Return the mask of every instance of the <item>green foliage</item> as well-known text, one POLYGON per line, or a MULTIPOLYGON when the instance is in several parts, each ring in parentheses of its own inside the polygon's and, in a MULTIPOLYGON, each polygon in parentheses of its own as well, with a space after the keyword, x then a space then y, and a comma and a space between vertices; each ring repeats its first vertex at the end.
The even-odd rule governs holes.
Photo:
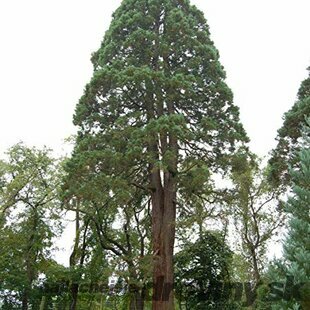
POLYGON ((229 284, 231 279, 229 272, 232 259, 232 253, 226 244, 224 243, 219 235, 213 232, 206 232, 194 243, 188 243, 183 246, 181 251, 175 255, 175 286, 176 296, 181 304, 185 304, 186 309, 234 309, 233 304, 230 300, 229 284), (224 284, 227 285, 226 290, 224 284))
POLYGON ((290 166, 294 167, 298 166, 299 159, 298 156, 298 152, 300 149, 301 129, 305 123, 305 119, 310 116, 310 68, 308 68, 309 73, 309 77, 301 83, 298 93, 298 97, 296 102, 293 106, 284 116, 283 126, 279 129, 277 139, 278 143, 276 147, 272 152, 272 156, 269 161, 271 168, 269 178, 274 184, 278 186, 283 185, 287 186, 290 179, 289 168, 290 166))
MULTIPOLYGON (((93 199, 98 196, 98 183, 105 193, 115 192, 122 186, 122 201, 130 199, 133 194, 132 185, 133 181, 147 188, 148 165, 153 164, 162 171, 170 171, 171 160, 174 156, 171 149, 162 145, 159 156, 147 146, 159 133, 162 143, 170 135, 176 136, 183 153, 178 156, 178 166, 187 173, 179 174, 179 181, 185 195, 192 195, 198 188, 203 189, 210 172, 224 167, 225 159, 235 147, 238 142, 247 140, 243 129, 239 122, 239 111, 232 103, 232 94, 224 82, 225 74, 218 60, 218 53, 209 37, 209 30, 202 13, 185 1, 133 1, 125 0, 115 13, 110 28, 107 32, 100 48, 92 57, 95 70, 93 76, 77 106, 73 122, 80 128, 73 157, 68 164, 68 169, 72 175, 70 191, 76 190, 93 199), (168 112, 168 102, 174 103, 173 113, 168 112), (193 165, 195 169, 186 169, 193 165)), ((101 195, 98 200, 103 201, 110 198, 108 193, 106 197, 101 195)))
POLYGON ((310 118, 308 118, 306 122, 307 126, 304 127, 303 134, 303 145, 299 154, 300 164, 300 169, 291 171, 291 174, 294 186, 293 187, 294 196, 289 199, 287 206, 287 210, 291 217, 289 223, 289 229, 287 238, 284 244, 284 258, 287 265, 287 269, 288 275, 294 277, 294 283, 307 283, 307 287, 305 286, 301 297, 303 301, 299 303, 306 309, 306 302, 309 307, 309 298, 310 268, 309 264, 310 258, 309 232, 310 228, 310 118))
POLYGON ((22 300, 26 303, 33 304, 38 303, 41 297, 40 292, 40 287, 43 281, 41 276, 46 273, 51 263, 52 240, 60 231, 60 203, 58 199, 61 169, 57 161, 51 158, 47 149, 40 150, 33 148, 28 148, 21 144, 17 144, 8 150, 6 161, 1 165, 2 185, 0 196, 0 214, 2 221, 0 240, 0 293, 6 304, 18 307, 22 300))
MULTIPOLYGON (((298 100, 302 100, 306 98, 310 97, 310 78, 307 78, 302 82, 298 92, 298 100)), ((309 67, 307 69, 310 73, 310 67, 309 67)))
POLYGON ((252 269, 251 262, 248 258, 248 255, 243 255, 246 253, 239 251, 239 253, 237 252, 233 254, 233 256, 230 274, 233 281, 243 283, 248 282, 253 279, 252 278, 252 273, 253 273, 252 269))
MULTIPOLYGON (((81 212, 90 218, 101 245, 122 266, 127 266, 127 283, 137 285, 140 289, 147 282, 152 271, 151 237, 149 228, 151 224, 151 197, 156 190, 152 181, 152 175, 157 172, 162 177, 160 186, 164 189, 169 179, 174 181, 173 194, 181 202, 192 208, 198 197, 206 197, 210 194, 211 176, 215 173, 226 173, 229 169, 230 157, 241 143, 249 141, 239 120, 239 110, 233 103, 232 92, 225 83, 225 73, 219 61, 219 54, 210 38, 209 28, 203 14, 188 1, 180 0, 124 0, 114 14, 113 19, 99 50, 92 55, 94 73, 75 110, 74 123, 79 129, 72 158, 67 162, 66 169, 68 173, 63 189, 67 208, 72 210, 72 199, 78 199, 81 203, 81 212), (115 222, 122 224, 115 229, 115 222)), ((172 247, 174 241, 171 235, 172 247)))
POLYGON ((278 232, 280 226, 284 224, 284 214, 282 202, 279 198, 279 194, 278 190, 270 185, 267 178, 268 168, 261 169, 259 161, 255 155, 250 153, 246 150, 240 150, 238 154, 233 158, 233 167, 231 177, 235 185, 233 203, 233 213, 236 232, 239 238, 239 251, 246 261, 248 266, 248 281, 253 281, 258 285, 266 260, 266 253, 269 243, 278 232))
POLYGON ((275 264, 271 265, 269 273, 269 278, 274 281, 289 281, 291 286, 300 285, 298 292, 294 291, 288 291, 285 287, 281 287, 282 293, 282 299, 272 305, 272 309, 309 309, 310 277, 310 269, 309 265, 310 257, 309 231, 310 227, 310 151, 310 119, 308 118, 303 130, 303 139, 301 143, 301 150, 298 157, 299 161, 298 168, 291 170, 291 176, 293 184, 293 194, 289 199, 286 205, 286 210, 290 217, 288 225, 288 231, 286 239, 284 243, 284 253, 282 261, 275 264))

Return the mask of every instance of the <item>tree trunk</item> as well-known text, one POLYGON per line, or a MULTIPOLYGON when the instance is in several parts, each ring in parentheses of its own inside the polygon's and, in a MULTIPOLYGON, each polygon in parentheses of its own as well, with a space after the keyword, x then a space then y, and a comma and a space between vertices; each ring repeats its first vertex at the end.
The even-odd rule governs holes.
MULTIPOLYGON (((153 188, 152 197, 152 230, 154 259, 153 282, 153 295, 152 310, 170 310, 174 309, 174 302, 173 285, 174 281, 173 258, 175 235, 176 205, 176 183, 174 174, 176 170, 176 160, 175 158, 171 164, 171 171, 164 172, 163 183, 163 187, 159 170, 152 173, 151 183, 153 188)), ((171 135, 169 138, 171 149, 176 150, 175 145, 176 143, 171 135)))
POLYGON ((259 270, 257 258, 256 254, 256 250, 254 249, 251 250, 252 258, 253 269, 254 273, 255 285, 256 286, 260 283, 260 279, 261 279, 259 270))
POLYGON ((79 288, 79 284, 77 283, 72 283, 71 286, 71 297, 70 310, 76 310, 77 304, 78 294, 79 288))
MULTIPOLYGON (((130 283, 129 284, 129 291, 130 297, 129 310, 143 310, 144 308, 145 294, 145 289, 144 287, 140 288, 139 286, 132 282, 130 283)), ((133 264, 131 260, 128 264, 130 276, 130 281, 135 281, 138 277, 134 264, 133 264)))
POLYGON ((29 296, 31 292, 31 290, 32 284, 35 278, 35 266, 37 254, 37 250, 35 249, 36 237, 38 225, 38 214, 37 205, 33 210, 33 224, 31 233, 28 241, 25 259, 26 266, 27 280, 27 285, 23 293, 22 302, 22 310, 28 310, 29 296))
POLYGON ((130 301, 129 309, 132 310, 144 310, 144 297, 142 293, 137 289, 133 291, 131 291, 132 297, 130 301))
POLYGON ((254 309, 254 308, 253 304, 257 296, 257 290, 259 286, 261 283, 261 278, 258 265, 257 254, 256 249, 253 245, 251 249, 251 250, 253 269, 254 280, 254 284, 251 289, 249 286, 248 291, 248 293, 246 293, 246 306, 250 307, 250 309, 254 309))
MULTIPOLYGON (((76 214, 75 225, 76 223, 75 232, 75 241, 74 245, 73 250, 70 257, 70 267, 74 267, 77 265, 78 255, 79 246, 80 234, 80 220, 79 205, 79 201, 76 201, 76 214)), ((70 310, 76 310, 78 294, 79 289, 79 285, 78 283, 73 281, 70 286, 71 299, 70 304, 70 310)))
POLYGON ((46 300, 46 296, 42 296, 40 306, 41 307, 38 309, 43 310, 45 309, 46 300))
POLYGON ((28 291, 28 289, 25 289, 25 290, 22 297, 22 310, 28 310, 28 294, 29 296, 28 291))
MULTIPOLYGON (((171 152, 170 157, 167 161, 167 166, 164 172, 152 162, 149 167, 150 176, 152 211, 152 241, 154 261, 153 266, 153 287, 152 310, 174 310, 174 304, 173 285, 174 281, 173 258, 175 235, 176 203, 176 182, 178 147, 176 136, 171 131, 157 133, 153 135, 147 149, 156 163, 162 159, 167 151, 171 152)), ((146 85, 149 91, 147 97, 147 114, 148 122, 165 115, 172 115, 175 113, 174 108, 174 103, 168 98, 160 98, 161 89, 156 99, 153 95, 156 86, 147 84, 146 85), (165 103, 168 111, 165 111, 165 103)), ((157 71, 159 54, 154 57, 153 69, 157 71)), ((165 56, 163 57, 167 67, 169 66, 169 59, 165 56)), ((160 17, 155 27, 159 33, 160 21, 160 17)), ((171 91, 168 86, 167 93, 171 91)))
POLYGON ((173 262, 173 254, 175 234, 175 192, 172 185, 171 179, 167 187, 154 199, 153 210, 153 243, 154 257, 153 288, 153 310, 170 310, 174 309, 173 283, 174 283, 173 262), (157 204, 158 200, 162 204, 157 204))

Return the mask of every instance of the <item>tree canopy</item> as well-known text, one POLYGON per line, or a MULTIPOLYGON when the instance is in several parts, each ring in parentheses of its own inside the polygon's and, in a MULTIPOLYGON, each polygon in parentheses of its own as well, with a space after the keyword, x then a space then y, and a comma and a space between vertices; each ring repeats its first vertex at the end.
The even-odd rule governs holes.
POLYGON ((62 170, 58 162, 51 157, 47 149, 41 150, 27 147, 21 144, 17 144, 8 150, 7 160, 2 163, 2 180, 0 214, 1 219, 0 252, 0 296, 11 309, 27 309, 30 305, 34 306, 40 302, 41 293, 40 288, 49 266, 53 264, 51 253, 53 246, 53 238, 59 235, 61 229, 60 218, 60 202, 59 198, 60 180, 62 170))
POLYGON ((306 118, 310 116, 310 67, 308 68, 309 76, 301 84, 297 96, 297 100, 291 109, 284 114, 282 127, 278 130, 277 141, 278 142, 276 148, 272 151, 270 160, 269 161, 271 167, 270 174, 270 180, 277 185, 287 185, 290 179, 289 170, 290 165, 291 166, 295 167, 299 160, 297 155, 300 148, 300 142, 302 134, 302 129, 305 122, 306 118))
MULTIPOLYGON (((240 144, 249 141, 239 120, 239 110, 233 103, 233 96, 225 81, 225 73, 219 61, 219 54, 210 37, 209 28, 203 14, 186 0, 139 1, 125 0, 115 12, 110 27, 105 36, 100 48, 92 57, 94 68, 94 74, 76 108, 74 122, 78 127, 78 135, 72 159, 68 166, 71 181, 67 191, 86 200, 108 204, 110 212, 116 214, 118 208, 123 208, 134 199, 137 187, 144 194, 144 200, 150 198, 152 206, 152 244, 155 261, 153 268, 154 296, 162 296, 161 277, 166 284, 173 283, 173 248, 175 236, 176 206, 181 199, 190 205, 195 195, 208 195, 206 184, 213 173, 227 172, 231 156, 240 144)), ((172 309, 173 298, 171 294, 168 301, 154 300, 155 309, 172 309)))

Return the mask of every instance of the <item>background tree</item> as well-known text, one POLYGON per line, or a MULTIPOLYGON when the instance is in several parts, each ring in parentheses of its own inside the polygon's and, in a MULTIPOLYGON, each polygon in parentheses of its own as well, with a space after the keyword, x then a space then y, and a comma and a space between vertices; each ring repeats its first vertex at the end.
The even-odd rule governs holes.
POLYGON ((299 286, 299 291, 293 290, 286 292, 283 291, 284 300, 274 307, 274 309, 291 309, 292 306, 295 309, 308 309, 310 305, 309 301, 310 287, 310 269, 309 265, 310 255, 309 235, 310 221, 310 119, 308 116, 303 132, 303 141, 301 149, 299 153, 299 169, 292 170, 291 174, 293 185, 293 194, 288 201, 286 206, 286 210, 290 215, 290 219, 288 225, 288 232, 287 237, 284 243, 284 253, 282 263, 277 269, 284 282, 286 277, 290 277, 291 281, 290 285, 295 285, 299 286))
MULTIPOLYGON (((150 270, 149 265, 151 257, 150 248, 150 201, 145 199, 141 190, 135 187, 133 195, 130 201, 124 202, 123 209, 119 207, 114 197, 106 198, 106 192, 97 191, 101 184, 100 180, 93 180, 86 184, 81 179, 89 176, 88 171, 85 175, 79 165, 70 166, 74 163, 72 161, 67 168, 70 172, 66 179, 63 187, 67 210, 75 211, 78 215, 79 223, 76 227, 76 242, 71 256, 72 266, 77 265, 73 260, 78 259, 81 263, 83 244, 87 254, 86 255, 92 257, 94 249, 100 248, 105 255, 105 265, 109 264, 110 277, 114 274, 125 280, 127 288, 128 303, 129 309, 143 309, 150 275, 150 270), (89 234, 83 242, 81 231, 88 226, 89 234), (78 195, 78 203, 75 202, 78 195)), ((78 280, 75 286, 75 300, 77 300, 78 280)), ((122 194, 120 187, 115 198, 122 194)), ((79 277, 81 278, 82 272, 79 277)))
POLYGON ((88 239, 89 221, 88 217, 84 222, 86 223, 81 227, 81 223, 79 207, 79 202, 76 203, 75 230, 75 234, 74 245, 70 257, 69 262, 71 271, 70 296, 71 297, 70 310, 75 310, 77 306, 79 289, 83 274, 83 269, 86 257, 88 254, 88 239))
POLYGON ((204 232, 195 243, 187 242, 182 248, 182 250, 175 255, 176 268, 175 273, 175 287, 176 293, 179 303, 179 308, 190 309, 234 309, 230 293, 229 286, 231 278, 229 272, 232 260, 232 252, 229 248, 223 241, 221 234, 214 232, 204 232))
POLYGON ((141 1, 125 0, 114 14, 111 25, 106 34, 100 49, 93 55, 94 74, 77 107, 73 122, 80 128, 72 160, 82 163, 81 171, 87 172, 90 184, 95 179, 100 180, 100 190, 105 192, 106 197, 100 203, 111 199, 115 200, 115 207, 124 208, 132 198, 135 187, 142 189, 152 202, 152 221, 153 273, 154 292, 153 309, 173 309, 173 291, 169 295, 166 301, 162 299, 164 286, 173 284, 173 254, 175 235, 176 205, 180 195, 184 193, 191 195, 189 188, 193 179, 199 180, 199 185, 202 190, 209 177, 213 173, 227 170, 227 157, 233 152, 238 141, 248 141, 239 120, 238 108, 232 104, 232 93, 224 82, 225 74, 219 62, 219 55, 211 40, 207 23, 201 12, 186 0, 159 0, 141 1))
POLYGON ((268 244, 279 231, 279 228, 284 225, 284 215, 282 203, 279 197, 279 191, 271 186, 267 179, 267 173, 266 169, 260 169, 256 156, 240 149, 240 153, 234 158, 233 163, 232 179, 236 187, 235 189, 233 206, 234 221, 238 238, 241 240, 241 253, 250 265, 250 269, 248 275, 248 280, 254 284, 255 289, 261 281, 261 275, 266 259, 266 252, 268 248, 268 244))
MULTIPOLYGON (((189 185, 187 188, 190 193, 185 193, 179 198, 178 202, 176 227, 177 227, 176 239, 182 242, 188 240, 194 235, 200 236, 211 227, 216 227, 219 231, 221 228, 225 240, 228 235, 229 218, 231 214, 231 205, 232 207, 231 198, 232 196, 229 188, 225 188, 222 183, 220 188, 211 178, 208 182, 204 182, 202 189, 200 184, 196 184, 197 180, 192 179, 191 190, 189 185)), ((199 174, 205 174, 202 170, 199 174)), ((187 181, 190 182, 189 178, 187 181)))
POLYGON ((285 185, 287 186, 290 178, 289 169, 290 166, 295 166, 299 161, 298 155, 297 155, 300 148, 301 130, 305 122, 305 118, 310 116, 310 67, 308 68, 309 74, 308 78, 303 81, 299 89, 296 102, 288 112, 284 114, 284 119, 283 126, 278 131, 277 141, 278 141, 276 148, 272 151, 270 160, 269 161, 271 167, 269 179, 277 186, 285 185))
POLYGON ((0 210, 3 221, 0 240, 1 251, 0 256, 0 277, 1 281, 0 288, 1 293, 5 294, 4 298, 11 301, 21 309, 28 309, 29 305, 38 302, 36 288, 40 282, 40 273, 44 273, 51 260, 52 239, 59 231, 59 208, 60 204, 58 199, 61 169, 57 162, 51 158, 47 149, 40 150, 26 147, 21 144, 17 144, 8 150, 3 176, 3 186, 1 190, 1 203, 0 210))

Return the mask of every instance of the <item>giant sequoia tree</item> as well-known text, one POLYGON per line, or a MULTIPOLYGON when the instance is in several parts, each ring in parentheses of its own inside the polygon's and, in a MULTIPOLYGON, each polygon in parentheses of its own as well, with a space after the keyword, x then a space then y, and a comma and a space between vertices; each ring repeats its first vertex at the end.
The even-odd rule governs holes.
POLYGON ((133 201, 137 188, 144 193, 144 201, 151 200, 153 264, 153 309, 173 309, 173 294, 170 288, 173 283, 173 254, 175 234, 175 224, 178 201, 192 201, 191 197, 205 195, 204 186, 213 173, 225 172, 228 168, 230 156, 238 145, 247 140, 246 135, 240 122, 238 108, 232 104, 233 97, 231 91, 224 82, 225 74, 219 62, 219 54, 210 38, 209 28, 202 13, 187 0, 124 0, 113 16, 113 20, 100 48, 93 56, 94 74, 77 106, 74 118, 74 122, 79 128, 74 154, 68 167, 71 177, 70 185, 72 193, 81 199, 100 200, 102 208, 118 210, 125 208, 133 201))

